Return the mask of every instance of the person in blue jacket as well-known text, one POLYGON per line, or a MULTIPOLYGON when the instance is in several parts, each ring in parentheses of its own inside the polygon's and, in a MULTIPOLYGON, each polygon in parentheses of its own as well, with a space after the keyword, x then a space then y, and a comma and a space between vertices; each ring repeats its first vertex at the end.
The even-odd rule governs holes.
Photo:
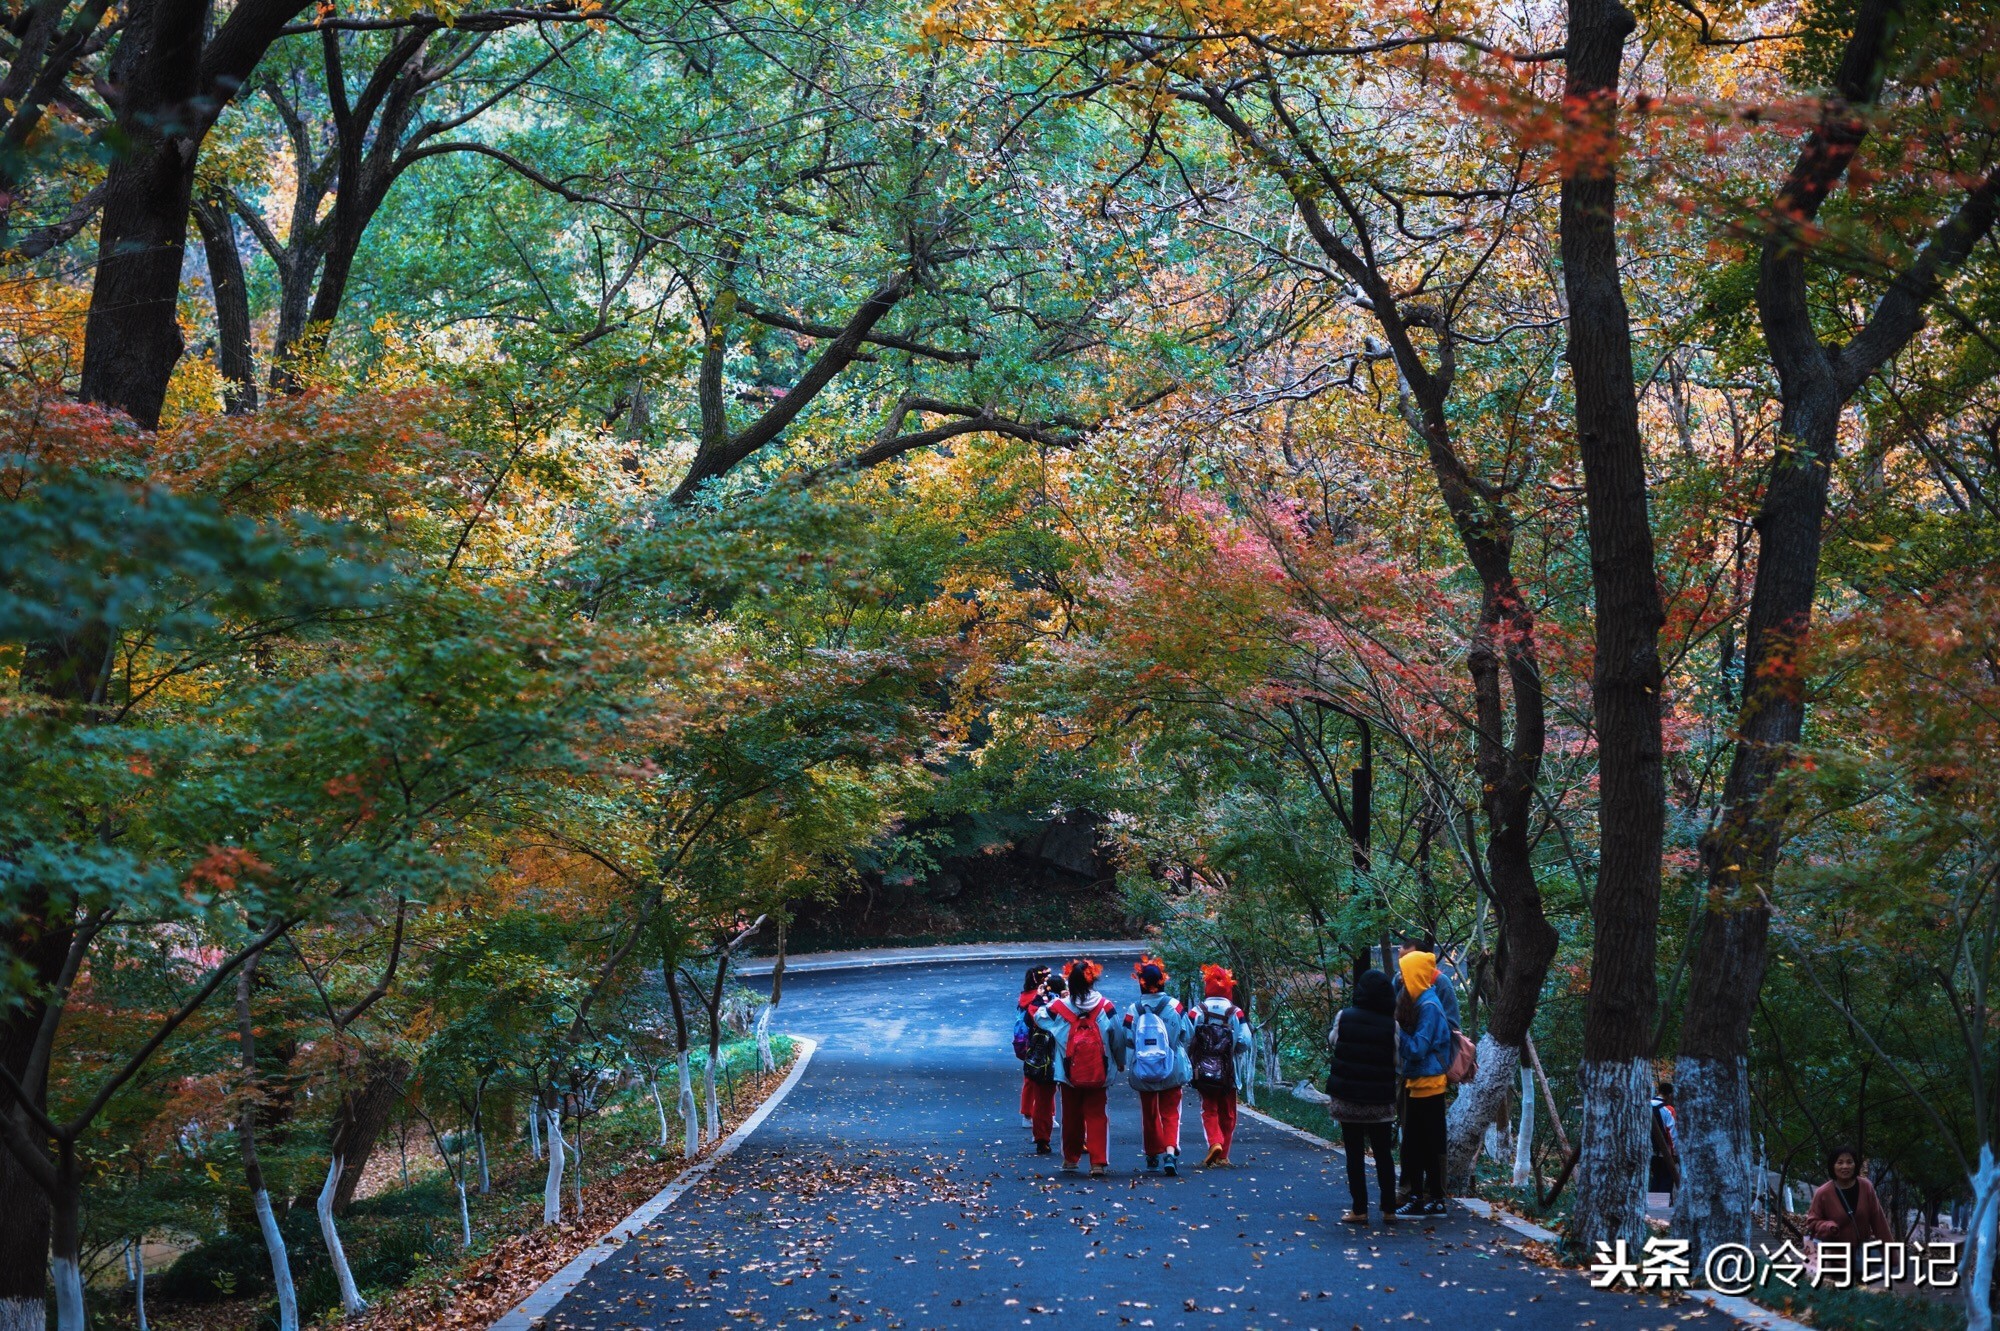
POLYGON ((1398 960, 1404 990, 1396 1008, 1401 1066, 1406 1092, 1404 1119, 1405 1156, 1411 1166, 1410 1199, 1397 1213, 1406 1216, 1445 1215, 1446 1098, 1447 1074, 1454 1048, 1453 1031, 1435 987, 1439 977, 1434 954, 1413 950, 1398 960))
POLYGON ((1123 1017, 1130 1084, 1138 1094, 1146 1168, 1162 1168, 1167 1175, 1177 1175, 1184 1089, 1192 1075, 1187 1049, 1193 1026, 1181 1004, 1165 992, 1169 978, 1164 961, 1144 955, 1133 969, 1142 993, 1123 1017))

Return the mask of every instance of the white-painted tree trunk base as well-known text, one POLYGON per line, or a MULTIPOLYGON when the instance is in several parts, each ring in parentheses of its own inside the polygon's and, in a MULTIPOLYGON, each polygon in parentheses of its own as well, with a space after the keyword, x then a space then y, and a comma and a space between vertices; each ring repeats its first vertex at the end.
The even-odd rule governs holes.
POLYGON ((1991 1145, 1982 1143, 1978 1166, 1970 1177, 1974 1201, 1967 1228, 1970 1250, 1963 1258, 1971 1273, 1967 1285, 1967 1331, 1992 1331, 1991 1296, 1996 1240, 2000 1219, 2000 1164, 1996 1164, 1991 1145))
POLYGON ((131 1241, 128 1251, 134 1298, 135 1331, 149 1331, 145 1299, 145 1283, 146 1275, 142 1238, 131 1241))
POLYGON ((478 1191, 481 1196, 490 1195, 491 1185, 488 1157, 484 1135, 482 1131, 475 1134, 479 1177, 478 1191))
POLYGON ((648 1086, 656 1111, 659 1128, 658 1147, 665 1148, 668 1144, 670 1136, 668 1120, 665 1112, 656 1077, 648 1073, 648 1086))
POLYGON ((0 1331, 47 1331, 47 1310, 44 1300, 39 1298, 0 1298, 0 1331))
POLYGON ((532 1158, 540 1161, 543 1157, 539 1126, 540 1111, 538 1107, 531 1110, 528 1117, 529 1139, 532 1158))
POLYGON ((697 1104, 692 1085, 688 1055, 684 1052, 678 1056, 677 1065, 679 1088, 678 1111, 683 1123, 683 1151, 685 1159, 693 1159, 699 1154, 702 1144, 697 1104))
POLYGON ((266 1190, 258 1189, 253 1195, 253 1207, 270 1262, 279 1306, 279 1331, 298 1331, 297 1301, 285 1243, 266 1190))
POLYGON ((717 1141, 721 1140, 721 1115, 717 1090, 716 1067, 717 1057, 712 1053, 706 1063, 704 1071, 704 1094, 706 1109, 707 1141, 717 1141))
POLYGON ((78 1260, 73 1257, 57 1257, 52 1260, 51 1271, 56 1299, 57 1331, 87 1331, 83 1281, 78 1260))
POLYGON ((1636 1253, 1649 1233, 1643 1220, 1651 1142, 1650 1126, 1651 1066, 1645 1058, 1626 1061, 1583 1062, 1579 1070, 1579 1086, 1582 1093, 1582 1119, 1578 1162, 1573 1179, 1572 1239, 1586 1255, 1595 1254, 1597 1244, 1624 1240, 1636 1253))
POLYGON ((469 1249, 472 1243, 472 1230, 470 1220, 466 1186, 461 1179, 456 1184, 461 1222, 461 1249, 469 1249))
POLYGON ((316 1202, 316 1211, 322 1236, 335 1274, 344 1316, 353 1317, 366 1310, 367 1305, 359 1293, 341 1242, 332 1209, 332 1205, 343 1168, 342 1157, 332 1156, 325 1181, 316 1202))
POLYGON ((1536 1105, 1535 1100, 1535 1085, 1531 1067, 1524 1065, 1520 1068, 1520 1106, 1517 1132, 1515 1136, 1512 1181, 1514 1187, 1524 1187, 1534 1181, 1533 1162, 1533 1140, 1536 1105))
POLYGON ((1473 1080, 1461 1086, 1447 1113, 1447 1183, 1453 1193, 1467 1193, 1476 1159, 1489 1125, 1498 1122, 1505 1114, 1507 1098, 1520 1065, 1521 1050, 1501 1044, 1488 1033, 1482 1034, 1477 1047, 1478 1071, 1473 1080))
POLYGON ((1674 1200, 1672 1235, 1690 1240, 1690 1252, 1707 1253, 1724 1244, 1751 1244, 1757 1180, 1751 1164, 1754 1160, 1746 1059, 1718 1060, 1681 1057, 1675 1066, 1676 1132, 1680 1150, 1681 1176, 1674 1200))
POLYGON ((766 1073, 775 1072, 777 1065, 771 1041, 770 1026, 773 1010, 772 1005, 766 1004, 759 1013, 755 1026, 757 1051, 760 1072, 766 1073))
POLYGON ((560 1111, 547 1109, 548 1166, 544 1191, 543 1223, 551 1225, 560 1223, 565 1151, 560 1129, 560 1111))

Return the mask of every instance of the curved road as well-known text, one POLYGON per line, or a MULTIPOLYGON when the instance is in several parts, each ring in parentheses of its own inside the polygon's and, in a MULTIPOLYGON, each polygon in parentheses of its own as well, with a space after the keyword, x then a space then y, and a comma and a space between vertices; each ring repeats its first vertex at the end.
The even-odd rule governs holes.
MULTIPOLYGON (((1404 1324, 1473 1328, 1734 1328, 1737 1322, 1701 1306, 1595 1292, 1579 1274, 1531 1265, 1501 1228, 1456 1210, 1445 1220, 1387 1228, 1342 1225, 1347 1185, 1338 1155, 1244 1117, 1232 1167, 1165 1178, 1142 1171, 1133 1094, 1121 1084, 1110 1095, 1112 1175, 1101 1182, 1061 1173, 1058 1157, 1037 1157, 1018 1115, 1019 1072, 1008 1045, 1019 966, 985 962, 788 975, 778 1026, 821 1041, 803 1080, 737 1153, 581 1282, 544 1319, 548 1331, 842 1324, 910 1328, 1010 1328, 1060 1319, 1066 1328, 1363 1328, 1404 1324)), ((1198 1106, 1191 1090, 1183 1120, 1184 1156, 1201 1157, 1198 1106)), ((1122 963, 1101 987, 1122 1006, 1135 992, 1122 963)))

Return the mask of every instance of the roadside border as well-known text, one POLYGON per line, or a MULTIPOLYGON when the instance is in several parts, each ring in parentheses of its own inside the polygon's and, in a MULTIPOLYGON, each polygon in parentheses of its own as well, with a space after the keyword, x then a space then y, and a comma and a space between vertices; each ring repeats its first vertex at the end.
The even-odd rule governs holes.
POLYGON ((707 1156, 682 1171, 666 1187, 635 1209, 602 1237, 538 1287, 528 1297, 490 1325, 490 1331, 528 1331, 584 1280, 589 1271, 618 1252, 629 1240, 671 1206, 679 1197, 704 1180, 720 1162, 729 1157, 765 1120, 798 1084, 818 1047, 817 1042, 804 1036, 790 1036, 799 1050, 790 1071, 778 1088, 707 1156))
MULTIPOLYGON (((1763 1307, 1746 1298, 1718 1293, 1711 1290, 1689 1288, 1680 1292, 1758 1331, 1811 1331, 1806 1325, 1763 1307)), ((1560 1236, 1544 1227, 1515 1216, 1481 1199, 1455 1196, 1452 1200, 1472 1214, 1497 1224, 1529 1240, 1546 1244, 1560 1242, 1560 1236)), ((1262 1123, 1330 1151, 1339 1152, 1343 1149, 1336 1143, 1245 1105, 1239 1105, 1239 1112, 1262 1123)))

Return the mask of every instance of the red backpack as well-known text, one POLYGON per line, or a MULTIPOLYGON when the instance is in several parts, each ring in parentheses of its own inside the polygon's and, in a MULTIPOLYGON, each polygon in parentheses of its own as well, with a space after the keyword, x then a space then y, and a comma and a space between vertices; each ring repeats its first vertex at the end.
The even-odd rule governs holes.
POLYGON ((1081 1015, 1065 1001, 1057 1005, 1061 1014, 1070 1026, 1065 1057, 1067 1083, 1073 1087, 1087 1089, 1103 1087, 1108 1084, 1108 1059, 1102 1032, 1098 1026, 1096 1006, 1081 1015))

